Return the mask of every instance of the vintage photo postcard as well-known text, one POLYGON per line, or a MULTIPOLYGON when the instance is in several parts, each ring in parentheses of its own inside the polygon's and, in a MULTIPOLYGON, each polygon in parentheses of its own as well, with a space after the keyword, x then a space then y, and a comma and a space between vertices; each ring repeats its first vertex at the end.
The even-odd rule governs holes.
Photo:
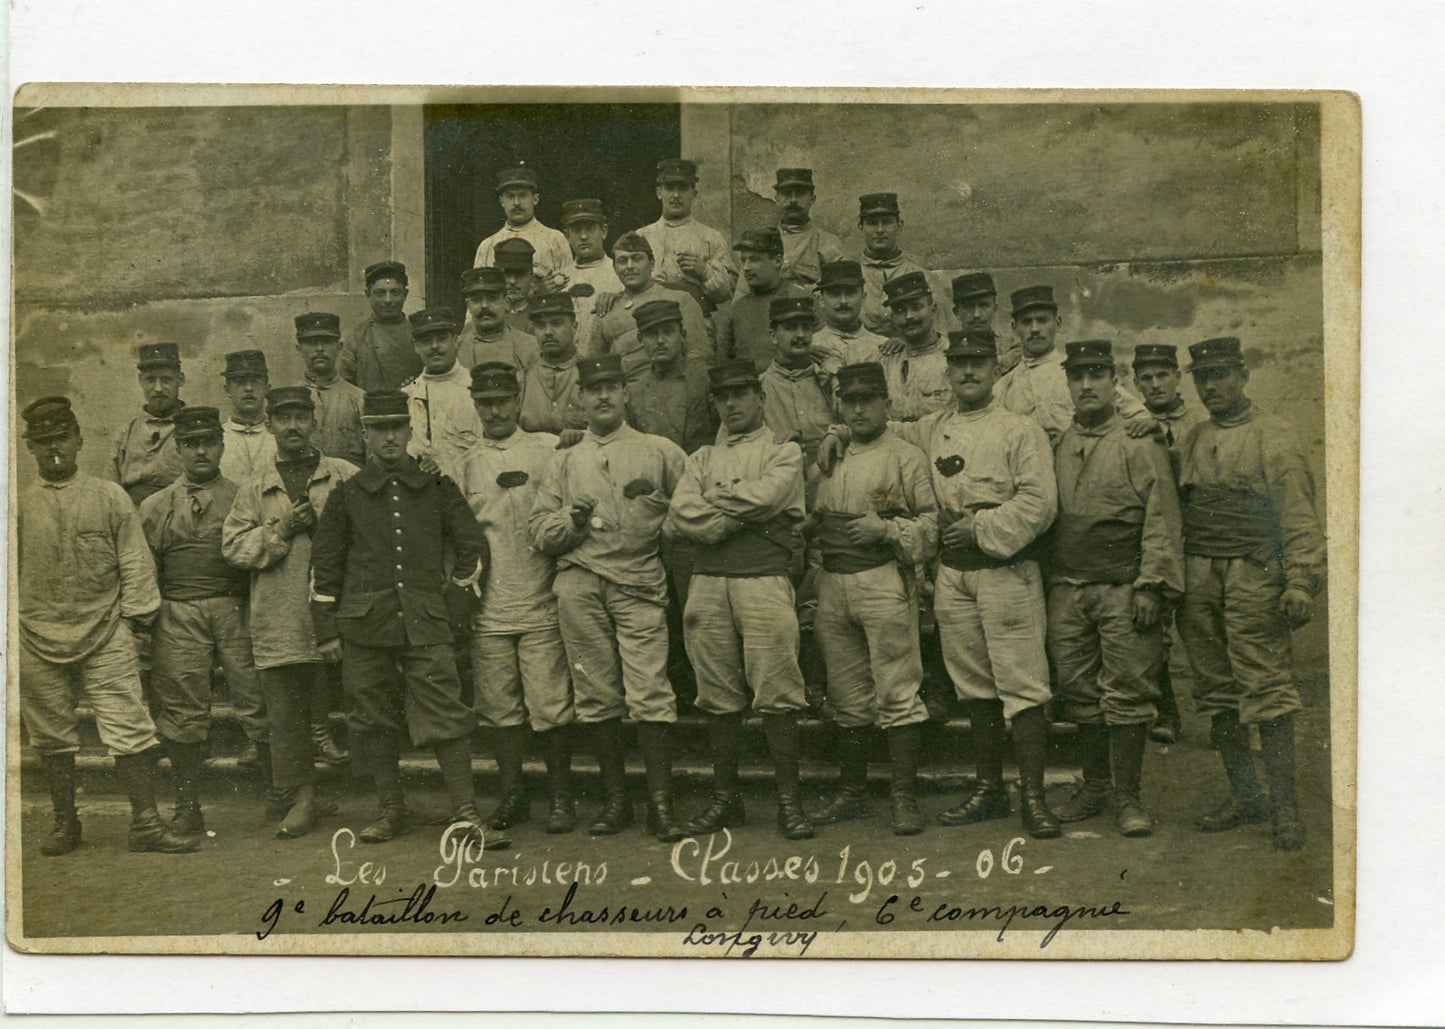
POLYGON ((8 944, 31 953, 1342 960, 1354 946, 1360 109, 1348 93, 29 85, 14 98, 5 899, 8 944))

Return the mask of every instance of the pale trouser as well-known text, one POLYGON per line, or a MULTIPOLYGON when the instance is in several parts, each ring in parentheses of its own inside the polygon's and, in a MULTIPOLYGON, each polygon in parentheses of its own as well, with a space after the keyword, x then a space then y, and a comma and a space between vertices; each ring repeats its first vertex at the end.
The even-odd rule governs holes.
POLYGON ((1157 715, 1158 679, 1163 653, 1163 634, 1159 624, 1146 631, 1138 631, 1133 622, 1133 584, 1090 583, 1078 584, 1060 582, 1050 586, 1048 606, 1048 646, 1058 677, 1059 689, 1069 721, 1121 725, 1153 723, 1157 715))
POLYGON ((32 744, 43 754, 78 752, 80 745, 76 701, 83 699, 91 705, 100 739, 112 756, 139 754, 157 745, 156 729, 143 699, 133 635, 127 623, 121 620, 108 640, 88 656, 71 663, 51 663, 21 644, 19 662, 21 714, 32 744))
POLYGON ((480 725, 493 728, 521 726, 529 722, 533 730, 542 733, 574 722, 572 688, 560 629, 554 625, 530 631, 506 634, 489 633, 473 635, 470 649, 476 709, 480 725))
POLYGON ((784 714, 806 708, 804 683, 798 664, 799 631, 793 587, 786 576, 730 577, 693 574, 684 615, 685 644, 698 681, 697 707, 708 714, 729 714, 743 711, 748 705, 748 686, 752 685, 754 710, 761 714, 784 714))
POLYGON ((557 599, 560 627, 574 687, 575 716, 578 722, 593 723, 629 717, 638 722, 676 722, 676 700, 667 675, 668 637, 665 605, 644 600, 588 570, 575 566, 559 569, 552 586, 557 599))
POLYGON ((897 565, 891 561, 857 573, 818 572, 815 633, 825 660, 827 675, 827 698, 837 725, 849 728, 877 725, 884 729, 926 721, 927 711, 920 698, 922 671, 917 609, 907 593, 897 565))
POLYGON ((1176 621, 1196 677, 1195 695, 1199 712, 1209 715, 1237 709, 1240 723, 1251 724, 1272 720, 1299 711, 1302 707, 1293 675, 1291 633, 1280 603, 1285 581, 1279 560, 1264 564, 1245 558, 1216 558, 1186 554, 1186 594, 1176 621))
POLYGON ((216 597, 197 600, 163 600, 152 630, 150 687, 158 705, 156 729, 164 739, 181 743, 198 743, 207 740, 211 706, 211 671, 218 658, 236 714, 249 741, 265 742, 269 735, 261 686, 253 663, 247 597, 216 597))
POLYGON ((1030 559, 1002 566, 963 571, 940 565, 935 584, 934 607, 945 664, 959 700, 1002 700, 1005 718, 1050 701, 1049 673, 1045 647, 1045 601, 1038 564, 1030 559))

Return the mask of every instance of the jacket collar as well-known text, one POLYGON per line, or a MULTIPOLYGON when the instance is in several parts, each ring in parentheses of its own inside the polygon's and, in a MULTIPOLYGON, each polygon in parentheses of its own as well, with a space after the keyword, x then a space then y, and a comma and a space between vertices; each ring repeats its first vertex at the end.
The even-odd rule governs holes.
POLYGON ((1072 430, 1081 436, 1100 437, 1107 435, 1122 424, 1120 417, 1116 408, 1109 417, 1096 425, 1086 426, 1079 423, 1076 419, 1070 422, 1072 430))
POLYGON ((775 359, 770 366, 769 370, 772 374, 787 380, 798 381, 811 377, 818 377, 824 371, 815 363, 811 363, 801 368, 786 368, 775 359))
POLYGON ((1255 412, 1252 402, 1246 399, 1245 405, 1239 412, 1224 418, 1210 418, 1215 424, 1222 427, 1234 427, 1245 424, 1254 418, 1255 412))
POLYGON ((733 434, 727 430, 726 426, 722 426, 718 440, 727 446, 733 446, 758 440, 766 437, 771 440, 773 434, 764 421, 758 428, 746 433, 738 434, 733 434))
POLYGON ((385 483, 394 476, 413 490, 421 490, 433 478, 423 472, 414 459, 409 458, 399 469, 389 470, 370 460, 353 478, 370 493, 377 493, 385 483))

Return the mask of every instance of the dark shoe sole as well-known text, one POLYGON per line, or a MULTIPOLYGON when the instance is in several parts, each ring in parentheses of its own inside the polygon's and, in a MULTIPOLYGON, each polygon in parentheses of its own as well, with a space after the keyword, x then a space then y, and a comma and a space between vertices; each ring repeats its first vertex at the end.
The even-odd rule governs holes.
POLYGON ((984 809, 964 815, 955 814, 951 811, 940 812, 936 819, 939 824, 948 827, 955 827, 1006 818, 1012 814, 1012 810, 1007 805, 996 809, 984 809))

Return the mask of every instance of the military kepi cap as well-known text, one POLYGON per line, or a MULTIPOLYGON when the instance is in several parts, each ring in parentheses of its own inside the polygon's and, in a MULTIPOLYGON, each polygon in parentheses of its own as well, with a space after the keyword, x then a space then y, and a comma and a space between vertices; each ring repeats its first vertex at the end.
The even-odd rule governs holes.
POLYGON ((22 417, 27 424, 22 437, 29 440, 39 440, 63 435, 78 429, 78 422, 72 410, 70 400, 63 396, 47 396, 33 401, 22 410, 22 417))
POLYGON ((638 334, 656 325, 672 322, 682 323, 683 317, 680 304, 673 300, 658 299, 644 303, 633 311, 633 317, 638 334))
POLYGON ((471 378, 470 393, 474 399, 514 397, 520 395, 521 389, 515 367, 505 362, 491 361, 477 364, 471 370, 471 378))
POLYGON ((715 392, 738 386, 760 386, 760 378, 754 362, 746 359, 728 361, 717 365, 710 366, 708 370, 709 392, 715 392))
POLYGON ((1064 369, 1092 367, 1113 369, 1114 365, 1112 343, 1108 340, 1096 339, 1070 342, 1065 345, 1066 355, 1063 363, 1064 369))
POLYGON ((878 362, 864 362, 840 367, 836 372, 837 390, 838 396, 844 398, 856 396, 886 397, 888 393, 886 375, 882 364, 878 362))
POLYGON ((457 324, 450 308, 444 307, 430 307, 412 314, 409 319, 414 339, 440 333, 456 333, 457 324))
POLYGON ((984 272, 972 272, 960 275, 954 278, 951 283, 953 304, 957 306, 965 301, 980 297, 997 295, 995 284, 991 274, 984 272))
POLYGON ((1240 340, 1234 337, 1221 337, 1207 340, 1191 345, 1189 349, 1191 360, 1190 373, 1210 368, 1243 367, 1244 361, 1242 356, 1240 340))
POLYGON ((620 354, 605 354, 600 356, 578 359, 576 363, 579 386, 584 388, 606 382, 626 382, 620 354))
POLYGON ((399 390, 366 391, 363 400, 361 419, 363 423, 378 424, 410 421, 409 401, 406 393, 399 390))
POLYGON ((222 375, 228 379, 253 376, 268 377, 268 372, 265 355, 262 351, 255 349, 248 349, 225 354, 225 368, 222 375))
POLYGON ((770 326, 800 319, 805 319, 811 322, 815 320, 814 302, 812 298, 807 296, 775 296, 769 302, 769 316, 770 326))
POLYGON ((178 440, 214 437, 221 437, 223 433, 219 410, 215 407, 186 405, 177 410, 172 418, 174 426, 173 435, 178 440))
POLYGON ((913 271, 884 282, 885 306, 893 307, 907 300, 922 296, 930 296, 931 292, 926 275, 921 271, 913 271))
POLYGON ((493 266, 485 266, 466 269, 461 275, 462 291, 464 295, 480 292, 501 292, 505 290, 506 284, 505 276, 501 269, 493 266))
POLYGON ((535 172, 529 166, 519 165, 499 171, 496 178, 496 191, 500 193, 511 187, 519 186, 531 188, 534 192, 539 190, 538 180, 535 172))
POLYGON ((493 249, 493 262, 496 267, 506 270, 518 270, 530 272, 533 267, 535 249, 531 243, 522 238, 511 238, 500 242, 493 249))
POLYGON ((535 295, 531 299, 528 308, 528 319, 535 320, 550 315, 561 314, 575 317, 575 311, 572 298, 568 293, 554 291, 535 295))
POLYGON ((860 262, 851 260, 840 260, 821 264, 820 277, 817 286, 819 290, 842 286, 864 286, 864 279, 860 262))
POLYGON ((1052 287, 1045 285, 1023 287, 1011 293, 1012 314, 1016 316, 1026 310, 1037 307, 1046 307, 1057 311, 1058 307, 1055 301, 1052 287))
POLYGON ((340 319, 337 314, 325 312, 307 312, 295 317, 294 322, 297 339, 320 338, 324 337, 340 339, 340 319))
POLYGON ((801 185, 810 188, 814 188, 813 171, 809 168, 780 168, 776 170, 775 188, 793 185, 801 185))
POLYGON ((899 215, 900 211, 897 194, 889 192, 867 194, 859 197, 859 218, 861 219, 874 215, 884 214, 899 215))
POLYGON ((401 282, 404 287, 409 284, 405 265, 400 262, 389 260, 374 263, 366 267, 364 271, 364 281, 368 288, 376 281, 383 278, 394 278, 401 282))
POLYGON ((972 357, 997 357, 996 335, 991 327, 980 327, 975 329, 949 331, 948 336, 949 343, 944 353, 945 359, 972 357))
POLYGON ((179 345, 175 343, 151 343, 141 345, 137 350, 137 369, 142 370, 157 368, 180 369, 180 358, 179 345))
POLYGON ((656 166, 657 176, 656 180, 658 184, 677 182, 688 184, 695 184, 698 179, 696 163, 690 160, 669 158, 659 161, 656 166))
POLYGON ((311 389, 305 386, 285 386, 272 389, 267 393, 267 410, 272 413, 289 408, 294 409, 315 410, 315 404, 311 389))
POLYGON ((732 248, 735 252, 750 251, 782 256, 784 251, 781 235, 777 229, 773 227, 744 231, 732 248))
POLYGON ((1169 366, 1177 369, 1179 365, 1176 346, 1167 344, 1138 344, 1135 349, 1133 357, 1133 367, 1149 364, 1160 364, 1169 366))
POLYGON ((566 226, 583 222, 605 223, 607 219, 603 209, 601 200, 596 198, 583 198, 564 201, 562 208, 562 224, 566 226))

